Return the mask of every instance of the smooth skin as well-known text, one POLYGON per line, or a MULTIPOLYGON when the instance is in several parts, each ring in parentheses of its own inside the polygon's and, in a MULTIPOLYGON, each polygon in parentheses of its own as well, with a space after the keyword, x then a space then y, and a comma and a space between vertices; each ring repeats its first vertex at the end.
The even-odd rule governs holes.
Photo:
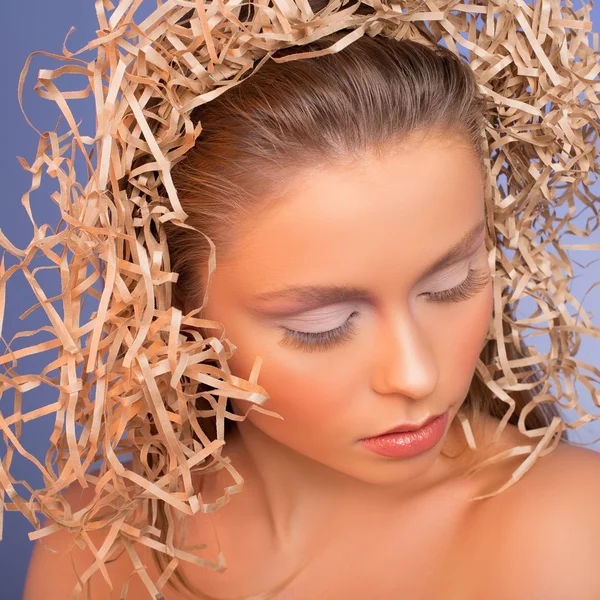
MULTIPOLYGON (((273 588, 309 560, 300 576, 275 598, 282 600, 357 598, 417 600, 495 598, 559 600, 570 597, 586 600, 600 597, 600 579, 591 561, 600 548, 600 522, 596 508, 600 493, 600 455, 562 443, 510 489, 484 503, 467 503, 470 497, 493 490, 506 481, 523 457, 465 478, 466 466, 509 447, 532 442, 511 425, 495 445, 488 444, 497 422, 488 417, 477 434, 478 450, 460 454, 466 443, 456 415, 465 400, 492 316, 493 302, 484 229, 472 238, 461 261, 425 275, 437 260, 485 220, 484 197, 477 159, 461 137, 446 135, 442 137, 413 136, 383 158, 368 154, 357 163, 316 168, 299 179, 291 194, 239 227, 235 251, 217 263, 203 317, 222 322, 237 350, 229 363, 233 374, 247 378, 258 354, 263 360, 259 382, 271 396, 264 407, 280 414, 281 420, 251 410, 227 444, 225 453, 246 480, 244 490, 212 515, 189 517, 187 544, 208 543, 199 555, 215 561, 217 549, 214 527, 229 568, 222 575, 183 564, 186 574, 206 593, 230 600, 273 588), (359 441, 405 422, 418 423, 449 410, 447 432, 433 449, 408 459, 387 459, 366 449, 359 441), (360 297, 310 306, 303 300, 284 297, 261 301, 258 297, 287 286, 351 286, 362 290, 360 297), (323 348, 302 345, 285 330, 321 333, 351 324, 345 335, 323 348), (448 294, 462 284, 462 297, 449 302, 448 294), (475 284, 464 288, 470 270, 475 284), (577 506, 567 514, 564 506, 577 506)), ((24 600, 66 598, 75 581, 69 565, 35 547, 24 600)), ((93 577, 92 598, 117 598, 123 582, 134 568, 126 555, 110 566, 116 590, 111 597, 99 573, 93 577)), ((203 502, 214 501, 232 481, 224 470, 203 481, 203 502)), ((67 496, 80 507, 92 495, 73 486, 67 496)), ((65 550, 70 537, 62 532, 49 538, 48 545, 65 550)), ((72 556, 80 571, 92 561, 88 553, 75 549, 72 556)), ((131 598, 150 597, 135 576, 130 583, 131 598)), ((234 412, 246 414, 250 404, 235 400, 234 412)), ((144 560, 156 580, 149 554, 142 548, 144 560)), ((183 597, 166 590, 166 600, 183 597)))

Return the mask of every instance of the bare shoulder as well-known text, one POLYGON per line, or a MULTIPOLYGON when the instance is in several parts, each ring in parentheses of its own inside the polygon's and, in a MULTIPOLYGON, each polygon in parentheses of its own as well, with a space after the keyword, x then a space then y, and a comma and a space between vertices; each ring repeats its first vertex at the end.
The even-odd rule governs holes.
POLYGON ((598 543, 596 550, 600 550, 600 514, 598 508, 600 497, 600 454, 590 449, 574 446, 562 441, 549 455, 540 458, 518 484, 514 486, 515 492, 507 505, 514 514, 521 515, 521 519, 535 527, 542 527, 546 530, 566 534, 573 543, 578 539, 582 543, 598 543))
MULTIPOLYGON (((549 528, 557 528, 562 524, 575 524, 589 522, 590 526, 600 526, 600 513, 597 508, 600 497, 600 454, 590 449, 574 446, 562 441, 550 454, 538 458, 530 470, 511 488, 507 492, 507 500, 504 504, 506 510, 516 517, 520 515, 533 525, 541 524, 549 528)), ((588 527, 581 527, 571 533, 585 534, 590 531, 588 527)))
POLYGON ((581 600, 597 600, 600 588, 600 572, 597 567, 597 557, 600 551, 600 453, 561 442, 550 454, 539 458, 529 471, 514 485, 494 498, 478 523, 481 532, 488 541, 483 554, 489 567, 483 567, 482 591, 491 600, 510 597, 546 600, 561 600, 565 598, 577 598, 581 600))
MULTIPOLYGON (((26 577, 23 600, 63 600, 69 598, 78 583, 77 575, 81 576, 89 568, 93 566, 95 558, 88 546, 81 548, 75 543, 75 535, 62 528, 35 542, 26 577)), ((127 598, 150 598, 151 596, 135 572, 133 564, 127 552, 123 549, 117 556, 106 562, 106 571, 112 583, 112 590, 99 569, 94 572, 85 587, 80 585, 80 593, 72 597, 93 600, 117 600, 122 597, 122 588, 127 581, 128 587, 127 598)), ((74 484, 62 494, 75 512, 93 500, 94 492, 93 487, 82 488, 79 484, 74 484)), ((89 538, 96 550, 100 548, 106 537, 107 531, 90 532, 89 538)))

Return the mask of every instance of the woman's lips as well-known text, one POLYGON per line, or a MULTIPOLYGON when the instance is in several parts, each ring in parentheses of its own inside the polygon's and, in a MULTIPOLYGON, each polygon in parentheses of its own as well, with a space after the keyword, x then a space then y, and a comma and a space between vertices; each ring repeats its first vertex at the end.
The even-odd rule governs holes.
POLYGON ((389 433, 374 437, 360 440, 361 444, 366 448, 378 454, 393 458, 405 458, 420 454, 432 448, 438 444, 444 435, 448 421, 449 413, 447 410, 444 414, 434 419, 419 429, 413 431, 389 433))
POLYGON ((429 418, 420 425, 407 424, 399 426, 382 433, 377 436, 372 437, 377 437, 393 433, 402 433, 412 431, 416 431, 423 428, 428 425, 434 420, 438 418, 443 415, 437 415, 429 418))

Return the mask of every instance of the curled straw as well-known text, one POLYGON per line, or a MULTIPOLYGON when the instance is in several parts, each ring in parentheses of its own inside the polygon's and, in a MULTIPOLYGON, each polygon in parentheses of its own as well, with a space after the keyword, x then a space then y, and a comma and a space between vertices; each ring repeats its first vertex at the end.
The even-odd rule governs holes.
MULTIPOLYGON (((253 17, 240 22, 240 1, 166 0, 138 25, 132 19, 142 0, 122 0, 114 7, 108 0, 96 0, 99 36, 77 52, 39 53, 65 62, 61 68, 39 71, 36 93, 58 105, 69 131, 41 133, 35 162, 19 161, 32 177, 31 189, 21 198, 35 229, 28 247, 19 250, 0 231, 0 244, 21 262, 7 269, 0 263, 0 327, 3 318, 7 280, 20 269, 36 294, 40 306, 49 318, 53 340, 5 353, 0 360, 9 372, 0 377, 1 390, 15 389, 13 414, 0 413, 0 424, 8 449, 0 465, 0 525, 5 493, 10 499, 5 508, 22 512, 38 530, 28 536, 34 541, 65 527, 77 533, 77 544, 89 547, 97 560, 81 577, 77 592, 98 568, 110 584, 103 562, 119 549, 126 549, 150 593, 156 598, 179 560, 222 571, 224 560, 213 563, 155 539, 157 528, 135 522, 136 510, 157 498, 187 515, 215 510, 242 487, 243 479, 222 455, 224 419, 244 419, 225 410, 228 398, 245 399, 252 409, 279 416, 261 407, 269 395, 258 383, 260 356, 248 381, 231 375, 227 362, 235 348, 226 338, 185 338, 181 328, 192 326, 224 331, 222 324, 185 315, 171 305, 171 287, 178 275, 171 272, 164 235, 157 241, 150 228, 169 221, 188 228, 169 170, 193 146, 203 127, 190 119, 190 111, 243 81, 269 59, 284 62, 336 52, 366 34, 444 44, 467 59, 488 102, 485 142, 490 160, 486 191, 490 230, 502 237, 489 254, 494 278, 495 315, 489 333, 499 341, 496 365, 477 364, 478 375, 509 408, 497 432, 499 436, 516 406, 509 393, 529 387, 512 371, 518 367, 540 368, 543 387, 535 402, 554 402, 577 411, 580 418, 570 425, 556 417, 546 429, 525 432, 540 441, 492 458, 477 469, 521 453, 527 457, 499 492, 516 482, 540 457, 552 451, 563 428, 575 429, 595 418, 579 404, 573 381, 580 380, 598 406, 597 368, 575 358, 582 334, 598 338, 599 332, 567 286, 574 273, 566 250, 600 250, 600 244, 563 244, 564 233, 587 238, 598 226, 597 199, 588 187, 598 169, 599 82, 598 37, 592 31, 588 4, 578 10, 549 1, 498 0, 473 4, 427 0, 421 3, 372 1, 373 14, 356 14, 357 4, 345 7, 333 0, 314 15, 307 0, 277 0, 254 5, 253 17), (58 182, 59 190, 52 197, 61 209, 61 221, 55 232, 34 222, 29 195, 39 187, 44 172, 58 182), (40 463, 20 442, 22 423, 54 413, 56 420, 45 465, 40 463), (26 500, 17 493, 10 467, 15 449, 41 471, 46 485, 26 500), (205 504, 192 482, 192 475, 226 467, 234 482, 215 503, 205 504), (40 251, 59 269, 63 293, 49 299, 28 266, 40 251), (527 359, 509 361, 504 344, 528 329, 547 337, 551 348, 544 355, 529 347, 527 359), (151 581, 134 548, 134 541, 169 554, 174 560, 156 583, 151 581), (349 33, 328 50, 271 58, 277 49, 305 44, 342 28, 349 33), (81 135, 69 103, 93 96, 97 121, 94 137, 81 135), (59 356, 38 375, 15 375, 11 368, 21 358, 56 348, 59 356), (60 492, 74 482, 95 487, 95 501, 74 514, 60 492), (535 301, 536 312, 510 324, 512 336, 504 337, 502 323, 505 305, 526 298, 535 301), (43 383, 59 388, 59 401, 29 411, 21 396, 43 383), (80 75, 86 83, 79 91, 61 92, 56 84, 63 75, 80 75), (573 224, 577 200, 592 213, 584 232, 573 224), (91 319, 81 323, 81 309, 86 295, 98 302, 91 319), (213 441, 201 429, 199 418, 215 417, 217 436, 213 441), (107 534, 102 548, 95 548, 87 532, 105 527, 107 534), (80 184, 75 171, 76 156, 84 161, 87 176, 80 184), (123 452, 134 452, 131 469, 118 460, 123 452), (201 395, 212 409, 198 412, 195 401, 201 395), (90 63, 76 57, 85 52, 96 52, 90 63), (36 513, 42 512, 50 523, 42 528, 36 513), (149 453, 159 456, 158 468, 149 464, 149 453), (100 459, 102 464, 97 474, 87 472, 100 459), (62 299, 63 317, 52 305, 62 299), (105 510, 120 503, 109 518, 105 510), (101 292, 92 287, 101 280, 101 292)), ((19 86, 20 96, 33 54, 24 67, 19 86)), ((468 421, 461 417, 469 443, 474 444, 468 421)), ((211 252, 208 275, 215 270, 214 244, 211 252)))

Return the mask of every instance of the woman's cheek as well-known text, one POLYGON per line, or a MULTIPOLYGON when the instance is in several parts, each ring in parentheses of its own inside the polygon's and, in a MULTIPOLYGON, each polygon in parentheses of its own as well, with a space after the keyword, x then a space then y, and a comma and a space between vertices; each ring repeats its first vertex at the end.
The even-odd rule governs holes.
POLYGON ((296 368, 284 367, 278 370, 273 378, 272 394, 274 407, 279 407, 288 414, 290 427, 299 424, 309 426, 311 430, 316 431, 326 426, 330 431, 332 425, 349 409, 351 396, 349 396, 352 386, 348 376, 348 361, 340 361, 346 366, 343 377, 339 367, 340 362, 335 356, 335 350, 331 352, 324 352, 320 354, 320 360, 316 360, 313 353, 311 360, 303 359, 312 364, 312 369, 307 373, 304 368, 296 368))
MULTIPOLYGON (((226 337, 237 347, 228 362, 232 375, 248 380, 258 356, 262 359, 256 383, 265 389, 268 398, 263 407, 267 410, 280 414, 283 420, 251 410, 246 418, 269 435, 282 441, 307 435, 307 432, 318 432, 338 421, 348 403, 350 390, 357 389, 349 379, 352 369, 348 368, 349 349, 339 348, 329 351, 311 353, 280 344, 284 332, 248 317, 238 310, 228 310, 226 299, 216 298, 215 307, 211 307, 210 318, 226 325, 226 337)), ((251 406, 249 402, 233 399, 233 411, 240 414, 247 413, 251 406)))
MULTIPOLYGON (((281 346, 276 342, 264 340, 260 343, 254 337, 255 345, 248 340, 235 342, 238 347, 233 357, 228 361, 233 374, 247 379, 257 354, 263 357, 257 383, 264 388, 269 397, 264 405, 265 409, 276 412, 283 417, 283 421, 255 411, 250 412, 247 419, 273 438, 284 437, 307 436, 311 432, 316 432, 327 423, 331 423, 331 417, 335 414, 339 415, 348 396, 346 390, 352 386, 348 380, 348 369, 340 370, 338 361, 333 358, 334 351, 306 353, 301 350, 281 346), (342 371, 347 375, 341 378, 342 371)), ((240 408, 235 412, 246 412, 249 406, 247 402, 233 401, 240 408)))
POLYGON ((443 345, 445 349, 445 360, 446 372, 453 378, 455 386, 464 388, 466 394, 476 368, 477 361, 486 342, 486 336, 492 316, 493 296, 492 286, 490 282, 483 291, 479 293, 477 297, 470 302, 465 303, 463 313, 457 318, 452 321, 452 326, 445 331, 446 338, 443 345))

